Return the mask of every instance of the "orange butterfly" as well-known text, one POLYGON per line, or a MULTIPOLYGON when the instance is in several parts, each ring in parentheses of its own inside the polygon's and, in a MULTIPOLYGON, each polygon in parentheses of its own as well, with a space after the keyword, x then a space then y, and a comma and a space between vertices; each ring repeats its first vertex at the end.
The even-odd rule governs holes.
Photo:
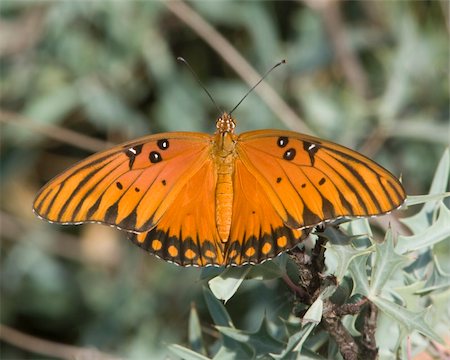
POLYGON ((217 132, 213 135, 185 132, 162 133, 141 138, 115 147, 87 158, 55 178, 42 188, 34 201, 34 211, 38 216, 51 222, 66 224, 96 222, 112 225, 132 233, 131 240, 137 245, 163 259, 183 266, 238 265, 259 263, 292 248, 306 237, 316 225, 345 216, 369 216, 385 214, 402 205, 405 199, 405 191, 397 178, 376 163, 356 152, 331 142, 291 131, 273 130, 250 131, 237 136, 234 132, 236 120, 224 112, 216 122, 217 132))

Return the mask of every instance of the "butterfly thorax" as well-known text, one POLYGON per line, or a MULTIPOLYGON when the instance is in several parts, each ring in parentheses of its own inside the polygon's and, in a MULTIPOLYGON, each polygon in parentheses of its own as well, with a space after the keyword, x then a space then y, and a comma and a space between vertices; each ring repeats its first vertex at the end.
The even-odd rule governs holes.
POLYGON ((233 178, 236 153, 235 149, 237 136, 234 133, 235 123, 233 118, 225 112, 217 121, 216 125, 217 129, 214 139, 213 151, 214 153, 214 160, 217 178, 215 193, 215 212, 217 229, 220 239, 224 242, 228 241, 231 228, 231 224, 233 200, 233 178))

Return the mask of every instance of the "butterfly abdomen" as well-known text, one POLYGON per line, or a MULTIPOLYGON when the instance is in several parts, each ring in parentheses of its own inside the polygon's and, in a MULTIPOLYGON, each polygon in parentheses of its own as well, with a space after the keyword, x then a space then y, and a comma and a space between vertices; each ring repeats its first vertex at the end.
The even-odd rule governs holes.
POLYGON ((220 238, 224 242, 228 241, 231 227, 233 196, 233 185, 232 181, 233 167, 234 169, 233 162, 229 164, 222 164, 218 166, 218 175, 215 193, 216 205, 215 203, 216 215, 216 220, 217 228, 220 238))
POLYGON ((214 150, 215 154, 214 158, 216 166, 217 178, 215 193, 215 211, 217 231, 222 242, 227 242, 231 231, 231 225, 233 201, 233 195, 234 191, 233 186, 233 179, 235 160, 235 135, 227 131, 216 133, 214 150))

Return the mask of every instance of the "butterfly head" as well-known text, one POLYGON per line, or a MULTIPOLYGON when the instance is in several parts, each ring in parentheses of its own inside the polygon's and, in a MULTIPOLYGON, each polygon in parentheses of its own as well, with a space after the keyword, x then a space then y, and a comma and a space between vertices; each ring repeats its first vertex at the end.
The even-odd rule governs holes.
POLYGON ((235 120, 232 117, 232 116, 225 112, 218 118, 216 125, 217 131, 215 132, 221 134, 228 133, 233 133, 236 126, 235 120))

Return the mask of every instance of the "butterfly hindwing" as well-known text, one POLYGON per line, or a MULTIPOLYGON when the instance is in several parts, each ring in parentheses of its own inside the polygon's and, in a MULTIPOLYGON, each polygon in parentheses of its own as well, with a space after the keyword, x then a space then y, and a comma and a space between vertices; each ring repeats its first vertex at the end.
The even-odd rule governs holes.
POLYGON ((33 205, 34 211, 41 217, 52 222, 67 224, 86 222, 98 222, 116 226, 129 231, 145 231, 153 227, 193 174, 207 161, 210 147, 210 136, 198 133, 165 133, 142 138, 94 155, 80 162, 48 183, 38 194, 33 205))
POLYGON ((248 263, 256 264, 276 256, 282 252, 291 249, 308 235, 309 230, 294 230, 284 224, 259 181, 238 158, 235 163, 234 182, 234 195, 230 238, 226 246, 225 255, 225 261, 227 265, 240 265, 248 263))
POLYGON ((324 140, 293 132, 277 130, 263 130, 244 133, 239 136, 236 148, 238 156, 250 171, 259 181, 265 189, 267 196, 273 198, 272 202, 285 223, 293 227, 311 227, 324 221, 346 216, 366 216, 377 215, 389 212, 397 208, 404 202, 405 192, 398 179, 378 164, 358 153, 342 146, 324 140))
POLYGON ((184 266, 224 265, 223 252, 223 247, 218 237, 215 216, 215 189, 217 177, 214 171, 214 164, 209 159, 198 172, 191 177, 189 181, 185 183, 178 195, 161 218, 156 227, 148 232, 137 234, 131 234, 131 240, 137 245, 163 259, 184 266))

